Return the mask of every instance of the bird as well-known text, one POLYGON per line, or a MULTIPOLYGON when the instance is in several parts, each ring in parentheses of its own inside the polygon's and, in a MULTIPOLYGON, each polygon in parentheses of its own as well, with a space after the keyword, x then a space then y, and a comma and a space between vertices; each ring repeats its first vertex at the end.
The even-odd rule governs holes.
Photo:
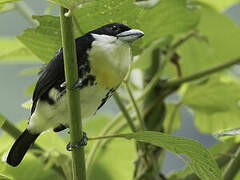
MULTIPOLYGON (((143 31, 137 29, 133 29, 126 25, 121 23, 110 23, 102 26, 83 35, 75 40, 78 72, 78 80, 73 88, 80 91, 81 97, 80 101, 81 111, 81 117, 84 119, 89 117, 97 112, 114 93, 123 81, 127 73, 132 62, 131 45, 132 43, 144 35, 143 31)), ((66 86, 64 70, 64 65, 63 48, 60 48, 56 55, 51 59, 42 72, 37 82, 33 93, 32 100, 31 114, 27 127, 23 132, 16 140, 8 153, 6 160, 8 164, 14 167, 20 164, 26 153, 31 146, 42 132, 52 129, 56 132, 69 128, 69 122, 67 105, 66 86)))

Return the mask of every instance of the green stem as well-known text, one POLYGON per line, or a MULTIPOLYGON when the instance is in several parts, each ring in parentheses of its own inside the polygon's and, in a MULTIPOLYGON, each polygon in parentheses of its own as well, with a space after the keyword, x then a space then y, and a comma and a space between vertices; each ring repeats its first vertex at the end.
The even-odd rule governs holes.
POLYGON ((100 136, 96 137, 88 138, 89 142, 91 140, 99 140, 106 139, 119 138, 123 138, 124 136, 120 134, 118 135, 114 135, 104 136, 100 136))
POLYGON ((165 132, 166 134, 170 134, 172 131, 173 126, 175 117, 176 117, 178 111, 180 106, 182 105, 182 102, 178 102, 178 103, 174 105, 174 108, 170 116, 170 119, 169 124, 165 132))
POLYGON ((142 130, 145 130, 146 129, 144 121, 142 117, 139 109, 136 102, 134 97, 133 96, 132 92, 129 86, 128 82, 126 82, 125 85, 131 100, 134 108, 136 112, 139 122, 140 125, 142 130))
MULTIPOLYGON (((68 105, 68 109, 70 121, 70 129, 71 145, 78 145, 83 137, 82 128, 81 114, 80 103, 80 94, 78 90, 73 90, 73 88, 78 79, 78 71, 77 64, 76 49, 73 30, 73 22, 72 17, 67 17, 63 15, 69 11, 67 9, 60 7, 60 18, 62 37, 63 46, 64 62, 65 76, 67 87, 68 105)), ((85 162, 84 151, 84 146, 79 148, 72 148, 73 170, 73 180, 85 180, 86 178, 85 162)))
POLYGON ((38 21, 37 21, 32 18, 33 12, 31 8, 24 2, 23 1, 21 2, 16 2, 14 3, 16 10, 18 10, 21 15, 34 27, 38 26, 39 25, 38 21))
POLYGON ((240 63, 240 58, 235 58, 237 59, 231 60, 229 61, 219 65, 210 68, 194 74, 178 79, 174 80, 170 80, 170 81, 164 84, 161 84, 162 87, 167 88, 177 87, 184 83, 188 82, 193 81, 206 76, 220 71, 230 67, 236 64, 240 63))
POLYGON ((234 179, 234 178, 238 172, 240 167, 240 146, 239 146, 234 156, 235 156, 235 157, 231 159, 224 171, 223 174, 224 180, 227 180, 234 179))
MULTIPOLYGON (((90 172, 93 161, 98 148, 99 146, 100 148, 101 142, 102 141, 97 141, 93 146, 90 151, 88 155, 86 163, 87 171, 88 172, 90 172)), ((120 112, 114 119, 107 124, 103 130, 99 135, 99 136, 103 136, 107 135, 110 130, 116 125, 121 118, 123 118, 123 116, 120 112)))
POLYGON ((118 94, 116 92, 114 95, 114 98, 119 108, 122 112, 125 118, 126 119, 129 126, 134 133, 135 131, 136 133, 137 129, 133 123, 133 121, 127 109, 123 103, 122 102, 118 94))

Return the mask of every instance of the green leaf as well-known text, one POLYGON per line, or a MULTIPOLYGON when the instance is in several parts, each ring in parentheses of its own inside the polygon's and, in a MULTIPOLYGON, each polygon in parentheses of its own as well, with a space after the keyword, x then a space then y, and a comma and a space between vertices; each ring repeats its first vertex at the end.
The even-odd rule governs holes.
POLYGON ((58 5, 72 10, 73 9, 84 1, 85 0, 49 0, 50 2, 58 4, 58 5))
POLYGON ((58 17, 47 15, 43 16, 33 16, 33 18, 37 20, 40 24, 41 25, 34 29, 26 29, 22 35, 16 37, 27 47, 27 48, 44 62, 46 63, 50 61, 50 59, 54 57, 58 50, 61 46, 61 39, 60 24, 59 17, 58 17))
POLYGON ((0 113, 0 129, 6 120, 6 117, 4 115, 0 113))
POLYGON ((151 131, 144 131, 146 132, 141 132, 129 134, 122 134, 117 136, 122 137, 124 137, 130 139, 134 139, 137 141, 139 141, 152 144, 166 149, 176 154, 180 157, 181 154, 184 154, 188 159, 183 160, 190 166, 190 167, 201 179, 208 180, 220 180, 222 179, 220 170, 217 165, 217 164, 206 148, 199 143, 193 140, 181 137, 173 136, 157 132, 151 131))
POLYGON ((0 46, 1 50, 0 57, 0 62, 9 63, 20 63, 33 62, 37 62, 38 59, 30 52, 18 41, 14 39, 10 38, 0 38, 0 46))
POLYGON ((86 33, 103 25, 108 23, 119 22, 127 24, 133 28, 138 28, 139 24, 136 22, 136 18, 142 9, 133 3, 132 1, 126 0, 119 1, 115 0, 100 0, 96 1, 93 1, 89 3, 84 4, 83 7, 75 11, 75 14, 77 18, 79 24, 82 31, 86 33))
POLYGON ((172 38, 171 37, 167 37, 165 38, 161 38, 157 40, 152 42, 148 47, 144 49, 137 59, 135 61, 132 67, 133 68, 147 69, 151 65, 151 61, 153 53, 154 50, 158 48, 162 48, 169 44, 171 42, 172 38))
POLYGON ((0 0, 0 4, 5 3, 7 3, 19 1, 20 0, 0 0))
POLYGON ((1 174, 0 175, 0 180, 11 180, 13 179, 5 175, 1 174))
MULTIPOLYGON (((181 58, 180 63, 182 71, 183 76, 187 76, 205 69, 218 64, 228 61, 237 57, 239 57, 240 37, 240 28, 230 18, 225 15, 215 11, 209 7, 202 5, 201 12, 202 15, 200 23, 198 26, 199 34, 206 37, 209 43, 203 42, 196 38, 192 38, 179 47, 178 52, 181 58)), ((174 65, 169 62, 165 69, 165 73, 172 77, 176 77, 176 70, 174 65)))
POLYGON ((134 170, 134 165, 133 163, 135 159, 136 161, 136 154, 134 142, 128 141, 124 141, 121 139, 116 139, 112 141, 111 141, 105 146, 100 149, 99 148, 99 153, 97 155, 90 172, 89 173, 89 180, 96 180, 96 177, 98 177, 97 179, 111 180, 126 179, 131 179, 132 177, 132 173, 134 170), (127 169, 124 172, 123 169, 127 169), (110 161, 113 160, 114 158, 114 161, 110 161))
POLYGON ((12 3, 7 4, 3 3, 0 3, 0 13, 7 12, 12 10, 15 9, 15 5, 12 3))
POLYGON ((198 0, 196 1, 204 3, 210 6, 216 10, 220 12, 224 11, 225 10, 231 6, 232 6, 237 3, 240 2, 239 0, 221 0, 223 1, 215 0, 198 0))
POLYGON ((240 108, 239 104, 240 96, 239 91, 240 93, 240 83, 235 80, 236 79, 231 78, 227 78, 219 76, 212 76, 208 81, 201 84, 191 84, 188 88, 184 95, 182 100, 184 104, 188 106, 193 110, 195 117, 195 123, 198 128, 203 132, 216 132, 228 129, 239 127, 240 108))
POLYGON ((31 99, 21 104, 22 107, 26 109, 31 109, 32 105, 32 100, 31 99))
POLYGON ((35 82, 31 84, 25 89, 25 95, 28 96, 32 96, 36 85, 36 82, 35 82))
MULTIPOLYGON (((61 176, 51 169, 50 168, 46 168, 45 166, 39 158, 44 158, 41 156, 37 158, 31 154, 32 150, 30 150, 26 155, 20 165, 16 168, 17 167, 12 167, 1 161, 0 164, 0 173, 13 177, 13 179, 22 180, 30 179, 29 178, 29 174, 31 174, 31 179, 38 180, 55 179, 64 180, 61 176)), ((65 145, 66 144, 56 133, 52 132, 50 133, 46 132, 46 133, 41 134, 37 141, 41 146, 42 147, 48 151, 55 151, 55 148, 56 149, 66 154, 65 145)), ((6 133, 4 133, 0 138, 1 145, 0 148, 0 154, 1 158, 6 152, 8 152, 15 139, 6 133)), ((27 125, 27 121, 21 121, 18 125, 19 129, 23 130, 24 129, 25 129, 27 125)))
MULTIPOLYGON (((77 18, 78 23, 82 32, 85 33, 95 29, 101 26, 109 23, 118 22, 126 24, 135 29, 141 28, 140 27, 136 19, 139 15, 139 12, 143 10, 142 8, 141 8, 132 2, 134 1, 124 0, 119 1, 117 0, 96 0, 98 1, 93 1, 89 3, 83 4, 82 8, 78 9, 75 10, 75 15, 77 18)), ((138 41, 133 44, 133 54, 137 54, 140 52, 139 48, 142 43, 143 39, 139 39, 138 41)))
POLYGON ((188 31, 194 28, 195 28, 199 21, 200 15, 199 10, 196 10, 189 2, 189 1, 184 0, 178 1, 180 0, 161 0, 157 5, 150 9, 146 9, 140 13, 138 20, 141 28, 144 32, 145 33, 144 42, 143 46, 147 46, 149 44, 153 41, 162 37, 182 32, 188 31))
POLYGON ((38 159, 31 154, 32 153, 27 153, 27 154, 24 159, 21 163, 17 168, 13 167, 10 166, 5 163, 0 162, 1 170, 0 168, 0 173, 6 174, 7 175, 13 177, 13 179, 22 180, 24 180, 29 179, 29 175, 31 175, 30 179, 39 180, 54 179, 63 180, 63 178, 57 173, 51 169, 46 169, 44 164, 38 159))

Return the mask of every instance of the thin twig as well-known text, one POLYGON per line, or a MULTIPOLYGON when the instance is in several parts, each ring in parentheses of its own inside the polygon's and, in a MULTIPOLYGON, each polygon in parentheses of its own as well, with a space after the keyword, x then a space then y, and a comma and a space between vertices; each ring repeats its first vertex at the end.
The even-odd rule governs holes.
POLYGON ((133 123, 133 121, 130 115, 129 114, 128 110, 127 109, 122 102, 118 94, 116 92, 114 95, 114 98, 119 108, 122 112, 125 118, 126 119, 129 126, 132 131, 135 132, 137 131, 137 129, 133 123))
POLYGON ((21 1, 22 2, 16 2, 14 3, 16 10, 18 10, 19 13, 34 27, 38 26, 39 25, 38 21, 37 21, 32 18, 33 12, 33 11, 25 2, 21 1))
MULTIPOLYGON (((88 155, 86 163, 87 171, 88 172, 90 172, 92 164, 98 148, 101 144, 101 141, 96 141, 96 142, 91 149, 88 155)), ((107 124, 103 130, 99 135, 99 136, 103 136, 107 135, 110 130, 116 125, 121 118, 123 118, 123 114, 121 113, 119 113, 114 119, 107 124)))
POLYGON ((166 88, 178 87, 179 86, 184 83, 196 80, 209 75, 220 71, 230 67, 236 64, 240 63, 240 59, 239 57, 237 58, 229 61, 210 68, 188 76, 178 79, 174 80, 170 80, 170 81, 164 84, 161 84, 161 87, 166 88))
POLYGON ((145 124, 140 112, 139 107, 138 107, 134 97, 133 96, 132 92, 129 86, 128 82, 126 82, 125 85, 131 100, 134 108, 136 112, 139 122, 140 126, 142 130, 146 130, 145 124))
POLYGON ((224 171, 223 174, 224 180, 229 180, 234 179, 234 178, 238 172, 240 168, 240 145, 239 147, 234 155, 235 157, 231 159, 224 171))

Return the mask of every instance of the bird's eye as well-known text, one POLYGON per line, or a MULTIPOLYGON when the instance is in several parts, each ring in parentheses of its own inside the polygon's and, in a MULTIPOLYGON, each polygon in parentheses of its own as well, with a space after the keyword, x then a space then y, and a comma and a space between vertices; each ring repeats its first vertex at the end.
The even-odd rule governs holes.
POLYGON ((117 31, 118 29, 119 28, 115 25, 111 27, 112 32, 113 31, 117 31))

